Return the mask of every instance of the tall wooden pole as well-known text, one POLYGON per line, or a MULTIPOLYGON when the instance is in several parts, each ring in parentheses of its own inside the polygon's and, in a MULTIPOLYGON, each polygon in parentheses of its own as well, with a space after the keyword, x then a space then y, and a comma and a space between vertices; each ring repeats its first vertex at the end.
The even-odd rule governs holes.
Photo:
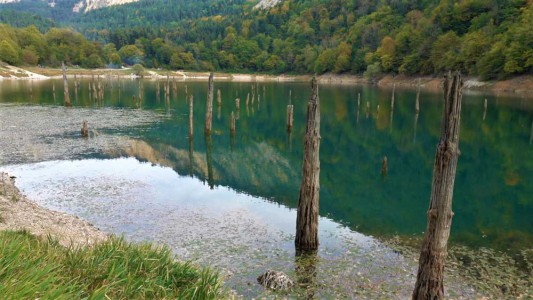
POLYGON ((193 97, 192 93, 189 97, 189 137, 192 138, 194 134, 194 129, 193 124, 194 126, 193 119, 193 97))
POLYGON ((212 125, 212 111, 213 103, 214 85, 213 78, 214 74, 211 72, 209 77, 208 90, 208 94, 206 108, 205 133, 209 135, 210 133, 211 135, 212 125))
POLYGON ((71 106, 70 96, 69 94, 67 77, 66 72, 66 68, 64 62, 62 62, 63 79, 64 83, 64 102, 67 107, 71 106))
POLYGON ((417 91, 415 105, 415 113, 418 114, 420 110, 419 102, 420 90, 420 79, 419 77, 417 87, 417 91))
POLYGON ((293 105, 289 104, 288 106, 287 104, 287 131, 290 132, 292 131, 293 123, 293 105))
POLYGON ((441 126, 441 137, 436 150, 432 187, 429 209, 427 213, 428 223, 421 249, 417 279, 412 296, 413 299, 444 299, 444 291, 443 280, 445 259, 447 254, 447 246, 453 214, 452 209, 452 198, 459 151, 460 118, 463 82, 459 71, 451 75, 451 71, 447 76, 444 85, 445 99, 443 120, 441 126))
POLYGON ((320 185, 319 181, 320 167, 319 153, 320 141, 320 109, 318 91, 318 86, 315 76, 311 81, 312 93, 308 103, 306 133, 304 139, 304 153, 302 171, 302 180, 300 190, 297 214, 295 246, 297 251, 306 251, 315 250, 319 247, 318 234, 319 202, 319 195, 320 185))

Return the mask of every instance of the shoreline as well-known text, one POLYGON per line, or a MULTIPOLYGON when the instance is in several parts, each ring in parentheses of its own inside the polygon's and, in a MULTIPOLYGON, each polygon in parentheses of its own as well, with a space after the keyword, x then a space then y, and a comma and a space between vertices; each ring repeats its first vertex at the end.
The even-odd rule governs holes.
POLYGON ((43 207, 34 202, 21 193, 15 184, 15 178, 4 172, 0 172, 0 231, 12 230, 15 231, 25 230, 36 236, 44 238, 48 236, 57 239, 62 246, 69 247, 75 247, 92 246, 101 242, 108 240, 110 236, 87 222, 75 216, 68 214, 51 210, 43 207))
MULTIPOLYGON (((369 80, 360 75, 326 73, 316 77, 320 84, 345 85, 375 85, 379 87, 392 89, 394 87, 405 89, 417 89, 420 81, 420 89, 428 91, 442 91, 443 77, 425 76, 420 77, 399 75, 386 75, 375 81, 369 80)), ((511 94, 521 96, 533 97, 533 75, 522 75, 510 79, 498 81, 481 81, 474 77, 464 77, 464 88, 469 91, 511 94)), ((283 74, 277 75, 234 73, 214 72, 215 80, 226 82, 239 82, 243 83, 260 82, 309 82, 313 75, 287 75, 283 74)), ((6 66, 0 72, 0 81, 7 80, 46 80, 62 78, 61 69, 20 68, 12 66, 6 66), (10 77, 4 77, 7 68, 10 77)), ((146 74, 142 78, 154 80, 165 79, 169 76, 174 80, 183 81, 208 81, 209 72, 195 72, 152 70, 146 69, 146 74)), ((74 76, 87 79, 96 76, 118 77, 126 79, 135 79, 140 77, 133 74, 130 69, 67 69, 68 77, 74 76)))

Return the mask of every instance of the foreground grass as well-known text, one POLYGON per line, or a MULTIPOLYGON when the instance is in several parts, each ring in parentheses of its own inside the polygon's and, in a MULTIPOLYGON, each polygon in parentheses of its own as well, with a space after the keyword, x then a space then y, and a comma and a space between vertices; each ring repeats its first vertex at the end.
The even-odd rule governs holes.
POLYGON ((188 263, 176 262, 169 250, 165 248, 159 249, 147 244, 130 244, 119 238, 112 237, 107 241, 92 248, 67 249, 51 239, 40 239, 26 232, 2 231, 0 235, 0 295, 9 295, 9 299, 176 299, 180 298, 191 299, 212 299, 221 297, 221 285, 218 275, 207 269, 200 270, 188 263))

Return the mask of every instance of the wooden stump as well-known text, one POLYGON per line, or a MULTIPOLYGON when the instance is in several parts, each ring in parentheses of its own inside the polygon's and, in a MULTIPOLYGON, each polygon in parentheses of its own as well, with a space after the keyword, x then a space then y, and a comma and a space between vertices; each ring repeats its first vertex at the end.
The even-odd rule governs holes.
POLYGON ((304 153, 302 171, 302 180, 300 190, 297 214, 295 246, 298 251, 306 251, 315 250, 319 247, 318 232, 319 204, 319 196, 320 184, 319 180, 320 170, 319 150, 320 144, 320 107, 317 82, 314 76, 311 82, 312 93, 308 103, 306 132, 304 140, 304 153))
POLYGON ((213 79, 214 75, 211 71, 209 78, 208 89, 208 94, 206 106, 206 114, 205 129, 205 133, 209 135, 210 133, 211 135, 212 125, 212 113, 213 101, 214 85, 214 81, 213 79))
POLYGON ((287 105, 287 131, 290 132, 292 131, 293 123, 293 105, 287 105))
POLYGON ((70 107, 71 105, 70 97, 69 93, 67 77, 66 72, 66 68, 64 62, 62 62, 63 79, 64 85, 64 100, 65 106, 70 107))
POLYGON ((81 133, 82 137, 88 138, 87 137, 89 136, 88 123, 86 120, 84 120, 82 126, 81 133))
POLYGON ((420 90, 420 79, 419 77, 417 87, 417 91, 415 105, 415 113, 418 114, 420 110, 419 102, 420 90))
POLYGON ((192 138, 194 134, 194 130, 193 115, 193 108, 194 110, 193 103, 193 96, 192 93, 189 97, 189 137, 192 138))
POLYGON ((384 156, 382 161, 381 174, 384 176, 386 176, 388 172, 388 161, 387 156, 384 156))
POLYGON ((437 146, 434 165, 432 188, 429 209, 427 213, 428 223, 421 249, 417 279, 412 296, 413 299, 444 299, 444 288, 443 281, 445 260, 447 253, 447 244, 453 215, 452 208, 453 191, 459 151, 460 118, 463 82, 459 71, 451 75, 451 71, 447 76, 444 85, 445 99, 443 120, 441 126, 441 137, 437 146))
POLYGON ((231 113, 230 133, 231 135, 235 135, 236 128, 235 123, 235 115, 233 111, 231 113))

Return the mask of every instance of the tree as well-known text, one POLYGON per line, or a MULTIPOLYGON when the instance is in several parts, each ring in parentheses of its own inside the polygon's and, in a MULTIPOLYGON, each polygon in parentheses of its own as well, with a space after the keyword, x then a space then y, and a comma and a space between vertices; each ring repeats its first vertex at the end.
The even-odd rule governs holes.
POLYGON ((4 40, 0 42, 0 60, 12 65, 18 65, 20 61, 19 58, 19 54, 16 50, 15 51, 16 47, 13 42, 7 41, 8 40, 4 40))
POLYGON ((320 74, 328 71, 332 71, 335 65, 337 57, 337 53, 338 52, 333 49, 325 49, 325 50, 321 52, 316 61, 315 66, 315 72, 319 73, 320 74))
POLYGON ((30 46, 24 49, 23 49, 21 57, 22 57, 22 63, 26 65, 33 66, 37 65, 39 60, 39 58, 34 48, 30 46))
POLYGON ((127 64, 132 65, 140 63, 144 54, 137 46, 133 45, 125 45, 118 52, 123 62, 127 64))
POLYGON ((428 223, 421 249, 417 279, 412 298, 417 300, 436 299, 444 299, 444 287, 443 283, 445 258, 447 254, 447 243, 450 235, 450 231, 453 214, 452 205, 453 191, 459 153, 459 140, 461 107, 463 82, 460 73, 450 74, 445 79, 444 88, 445 98, 443 118, 441 125, 441 137, 436 150, 434 165, 431 197, 427 217, 428 223))
POLYGON ((344 42, 341 42, 337 48, 337 57, 333 71, 336 73, 340 73, 349 70, 349 69, 351 65, 351 47, 347 42, 343 41, 344 42))

